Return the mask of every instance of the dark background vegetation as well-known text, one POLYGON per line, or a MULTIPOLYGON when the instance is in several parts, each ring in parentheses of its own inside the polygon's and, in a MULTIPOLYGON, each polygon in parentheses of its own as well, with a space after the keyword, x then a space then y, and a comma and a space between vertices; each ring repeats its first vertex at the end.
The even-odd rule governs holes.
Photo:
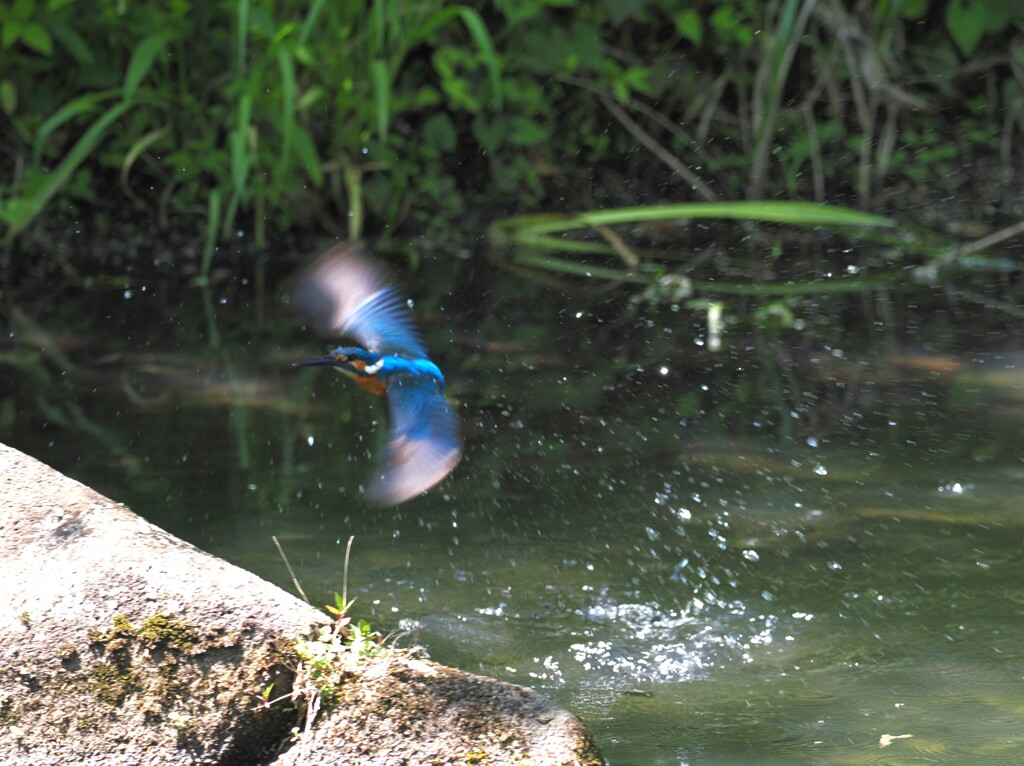
MULTIPOLYGON (((953 339, 1004 350, 1014 346, 1020 319, 1021 138, 1024 127, 1024 8, 999 0, 720 0, 716 2, 509 0, 464 5, 393 0, 334 2, 13 0, 0 6, 0 286, 6 323, 18 338, 72 324, 60 311, 70 295, 137 292, 142 285, 217 287, 219 300, 245 300, 258 308, 243 336, 269 332, 266 293, 326 240, 369 238, 394 261, 429 325, 444 316, 462 368, 484 403, 499 398, 477 361, 488 350, 479 337, 501 337, 501 357, 631 370, 655 359, 716 369, 712 353, 724 332, 736 348, 752 349, 762 378, 730 369, 722 400, 690 392, 674 403, 679 414, 764 407, 782 427, 794 402, 823 398, 799 371, 821 378, 816 354, 837 344, 943 351, 953 339), (520 235, 538 220, 510 216, 624 209, 636 213, 530 243, 520 235), (824 221, 799 208, 786 225, 763 202, 829 203, 824 221), (721 202, 710 217, 665 206, 721 202), (569 243, 568 257, 553 257, 559 239, 569 243), (854 210, 886 217, 846 219, 854 210)), ((570 381, 576 401, 598 403, 615 394, 606 377, 570 381)))

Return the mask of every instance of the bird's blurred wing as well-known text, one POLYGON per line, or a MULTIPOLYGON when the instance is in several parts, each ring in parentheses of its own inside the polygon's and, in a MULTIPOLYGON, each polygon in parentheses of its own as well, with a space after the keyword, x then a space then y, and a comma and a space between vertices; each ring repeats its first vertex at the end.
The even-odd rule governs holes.
POLYGON ((352 337, 367 350, 384 354, 395 354, 409 358, 427 358, 427 353, 410 311, 398 291, 390 285, 383 271, 367 256, 359 245, 343 244, 334 247, 314 262, 303 274, 294 293, 294 303, 297 310, 321 332, 352 337))
POLYGON ((383 505, 394 505, 424 492, 449 474, 461 458, 461 444, 456 417, 447 405, 436 381, 427 375, 398 374, 391 377, 388 384, 389 424, 389 439, 375 472, 368 494, 372 500, 383 505))

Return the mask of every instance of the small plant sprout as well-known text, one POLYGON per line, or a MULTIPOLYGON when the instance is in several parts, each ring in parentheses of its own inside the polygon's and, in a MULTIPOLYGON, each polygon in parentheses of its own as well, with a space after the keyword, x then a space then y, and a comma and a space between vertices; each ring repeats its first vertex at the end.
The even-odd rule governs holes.
POLYGON ((336 617, 334 624, 322 626, 314 640, 297 642, 295 649, 299 658, 291 698, 296 701, 298 708, 305 704, 305 732, 309 731, 323 703, 333 700, 340 686, 356 674, 360 666, 365 660, 382 655, 386 652, 382 636, 363 621, 353 624, 346 611, 352 602, 346 603, 342 596, 335 594, 335 606, 326 606, 327 610, 336 617))
MULTIPOLYGON (((268 707, 284 700, 291 700, 304 715, 304 730, 293 729, 293 738, 297 739, 310 730, 323 703, 333 700, 340 686, 356 674, 366 660, 386 654, 388 650, 380 633, 373 630, 363 619, 354 624, 348 613, 355 601, 347 598, 347 582, 349 555, 354 537, 349 539, 346 549, 342 594, 334 592, 334 604, 325 605, 325 611, 334 618, 331 624, 321 626, 313 640, 300 640, 294 645, 298 659, 291 691, 276 698, 270 697, 275 684, 269 684, 256 695, 260 700, 258 707, 268 707)), ((300 594, 304 595, 279 543, 274 539, 300 594)))

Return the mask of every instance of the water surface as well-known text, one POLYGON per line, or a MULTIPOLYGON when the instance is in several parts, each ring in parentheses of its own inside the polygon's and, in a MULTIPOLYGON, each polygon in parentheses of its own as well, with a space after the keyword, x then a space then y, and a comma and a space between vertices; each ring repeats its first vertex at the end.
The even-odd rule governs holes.
MULTIPOLYGON (((201 333, 147 332, 114 321, 123 350, 106 360, 94 352, 69 372, 51 350, 40 356, 31 343, 8 346, 3 369, 11 382, 0 405, 0 438, 113 497, 170 531, 292 591, 271 537, 277 536, 314 604, 327 603, 342 586, 345 544, 355 536, 347 590, 359 598, 353 612, 406 644, 421 644, 435 660, 531 686, 584 718, 616 766, 779 764, 1016 764, 1024 762, 1024 521, 1020 503, 1023 376, 1015 358, 982 354, 904 358, 901 381, 879 384, 869 404, 835 415, 793 412, 793 429, 709 423, 677 406, 698 384, 665 368, 663 385, 637 384, 635 398, 609 370, 567 370, 479 354, 481 365, 506 368, 502 396, 483 396, 453 358, 446 361, 467 438, 467 456, 453 476, 429 495, 388 511, 370 508, 359 495, 383 427, 381 404, 324 370, 293 370, 289 364, 318 343, 295 340, 294 329, 248 339, 243 329, 223 327, 216 348, 201 333), (558 404, 560 394, 593 378, 614 403, 596 407, 558 404)), ((722 358, 739 369, 748 363, 739 351, 722 358)))

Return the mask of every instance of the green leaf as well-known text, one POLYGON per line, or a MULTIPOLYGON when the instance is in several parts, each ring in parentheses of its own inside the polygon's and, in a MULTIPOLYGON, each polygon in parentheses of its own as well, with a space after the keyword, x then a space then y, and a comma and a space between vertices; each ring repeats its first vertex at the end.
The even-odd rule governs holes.
POLYGON ((386 63, 381 59, 376 59, 370 62, 370 71, 374 92, 374 100, 376 111, 376 119, 378 136, 381 141, 386 140, 390 119, 391 98, 390 85, 390 79, 386 63))
POLYGON ((238 0, 236 11, 236 73, 244 73, 246 66, 248 30, 250 10, 250 4, 249 0, 238 0))
POLYGON ((509 27, 516 27, 523 23, 533 18, 541 12, 543 7, 541 3, 536 0, 495 0, 494 4, 505 16, 509 27))
POLYGON ((70 55, 79 63, 88 65, 95 63, 95 59, 84 39, 71 27, 63 21, 51 18, 47 20, 46 25, 50 32, 70 55))
POLYGON ((44 55, 48 56, 52 54, 52 40, 49 33, 42 25, 37 22, 28 22, 24 27, 21 33, 21 37, 24 43, 29 47, 44 55))
POLYGON ((34 0, 15 0, 13 7, 13 14, 11 18, 24 22, 32 16, 35 4, 34 0))
POLYGON ((316 104, 320 102, 326 96, 326 92, 323 87, 317 85, 312 87, 301 95, 298 99, 296 105, 297 112, 305 113, 316 104))
POLYGON ((503 103, 503 99, 501 83, 501 62, 496 52, 488 30, 479 14, 471 8, 462 6, 459 10, 459 14, 480 52, 488 71, 496 110, 501 110, 503 103))
POLYGON ((981 39, 988 23, 986 9, 982 3, 975 0, 949 0, 946 10, 946 16, 945 21, 947 30, 961 52, 966 57, 972 55, 981 39))
POLYGON ((11 19, 6 21, 0 31, 0 45, 5 49, 10 48, 15 42, 21 38, 22 32, 25 25, 20 21, 11 19))
POLYGON ((509 132, 509 127, 506 119, 502 118, 494 119, 479 116, 472 122, 472 133, 484 150, 492 153, 498 149, 505 140, 509 132))
POLYGON ((9 116, 13 115, 17 108, 18 100, 18 95, 16 85, 9 79, 5 79, 0 82, 0 109, 9 116))
POLYGON ((150 35, 142 40, 133 52, 126 71, 123 88, 123 100, 129 101, 149 71, 156 56, 160 54, 168 43, 168 36, 164 33, 150 35))
POLYGON ((605 47, 602 36, 602 30, 592 23, 577 20, 573 24, 568 37, 565 42, 564 47, 560 52, 565 66, 571 71, 581 67, 592 70, 597 70, 605 58, 605 47))
POLYGON ((196 282, 201 285, 208 283, 213 254, 214 254, 221 213, 221 191, 218 187, 210 191, 208 202, 208 217, 206 235, 200 270, 200 279, 196 282))
POLYGON ((165 126, 149 132, 133 143, 126 154, 122 163, 121 174, 121 182, 123 187, 128 191, 128 177, 132 167, 137 159, 148 147, 168 134, 170 130, 170 126, 165 126))
POLYGON ((677 30, 680 36, 696 45, 700 45, 703 39, 703 23, 699 14, 694 8, 688 8, 677 14, 673 19, 677 30))
POLYGON ((617 26, 627 19, 634 18, 639 15, 647 4, 647 0, 602 0, 601 4, 610 17, 613 24, 617 26))
POLYGON ((278 51, 278 59, 282 90, 282 144, 276 172, 280 178, 286 170, 292 148, 295 129, 295 116, 296 84, 294 60, 287 48, 281 47, 278 51))
POLYGON ((108 90, 84 95, 72 100, 59 109, 42 123, 37 132, 33 152, 33 164, 37 167, 40 163, 43 146, 52 132, 74 118, 92 111, 104 101, 117 94, 117 91, 108 90))
POLYGON ((550 136, 550 131, 544 126, 531 119, 524 117, 514 117, 512 121, 512 129, 509 139, 511 143, 521 145, 536 145, 545 142, 550 136))
POLYGON ((315 27, 320 12, 324 4, 325 0, 314 0, 307 15, 303 22, 299 36, 299 41, 301 45, 305 45, 308 41, 311 33, 315 27))
POLYGON ((313 185, 318 188, 322 187, 324 182, 323 168, 314 143, 309 133, 301 127, 295 130, 294 136, 296 153, 302 166, 313 185))
POLYGON ((905 19, 914 21, 922 19, 928 10, 929 0, 904 0, 904 3, 900 11, 900 15, 905 19))
POLYGON ((128 103, 121 102, 108 109, 81 137, 53 171, 49 173, 41 186, 29 197, 20 199, 17 216, 9 220, 10 227, 5 240, 10 241, 42 211, 48 201, 66 184, 80 164, 90 155, 112 123, 118 119, 133 106, 128 103))
POLYGON ((423 141, 428 145, 435 148, 440 152, 452 152, 456 148, 457 138, 454 126, 447 114, 442 112, 432 115, 423 126, 423 141))
POLYGON ((658 220, 719 218, 781 223, 812 227, 816 226, 891 227, 896 225, 892 219, 839 206, 793 201, 751 201, 671 204, 640 207, 631 207, 566 214, 554 214, 542 216, 524 216, 505 219, 492 225, 495 233, 531 236, 598 226, 608 226, 658 220))

